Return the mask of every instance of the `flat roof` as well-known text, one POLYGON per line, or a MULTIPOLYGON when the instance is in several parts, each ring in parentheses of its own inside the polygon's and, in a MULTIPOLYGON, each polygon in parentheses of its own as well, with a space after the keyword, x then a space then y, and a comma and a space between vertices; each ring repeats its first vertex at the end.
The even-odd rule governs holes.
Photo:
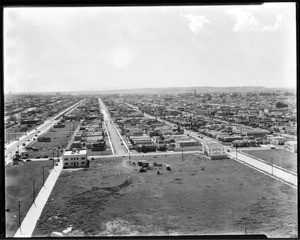
POLYGON ((224 147, 224 146, 218 143, 208 143, 204 145, 207 145, 205 146, 212 147, 224 147))
POLYGON ((66 151, 64 152, 64 156, 75 155, 80 155, 87 154, 87 150, 83 149, 81 150, 77 150, 75 153, 75 150, 72 154, 72 151, 66 151))

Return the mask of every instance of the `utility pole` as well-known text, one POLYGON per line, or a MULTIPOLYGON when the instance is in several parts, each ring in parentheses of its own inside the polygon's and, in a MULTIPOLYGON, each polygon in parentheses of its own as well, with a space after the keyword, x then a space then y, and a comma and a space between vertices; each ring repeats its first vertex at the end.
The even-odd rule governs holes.
POLYGON ((273 157, 271 157, 271 161, 272 169, 272 176, 273 174, 273 157))
POLYGON ((33 202, 35 205, 35 180, 33 180, 33 202))
POLYGON ((18 207, 19 217, 18 221, 19 219, 19 226, 21 232, 21 216, 20 205, 20 201, 18 201, 18 207))
POLYGON ((182 148, 182 161, 184 161, 183 158, 183 145, 182 148))
POLYGON ((43 171, 43 187, 44 185, 45 180, 44 177, 45 177, 44 174, 44 167, 42 167, 43 171))

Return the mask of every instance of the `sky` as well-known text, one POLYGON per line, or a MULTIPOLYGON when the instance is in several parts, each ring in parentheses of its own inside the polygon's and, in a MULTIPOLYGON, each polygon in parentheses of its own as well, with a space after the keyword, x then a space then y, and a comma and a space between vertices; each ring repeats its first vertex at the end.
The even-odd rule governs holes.
POLYGON ((209 86, 216 87, 246 86, 285 87, 296 88, 296 22, 295 3, 266 3, 262 5, 193 6, 151 7, 8 7, 4 9, 4 92, 39 92, 82 91, 141 88, 209 86))

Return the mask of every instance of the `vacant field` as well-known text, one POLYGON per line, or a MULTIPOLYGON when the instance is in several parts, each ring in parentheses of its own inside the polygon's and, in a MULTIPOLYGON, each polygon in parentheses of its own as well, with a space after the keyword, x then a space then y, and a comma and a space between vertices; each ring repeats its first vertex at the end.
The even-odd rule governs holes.
POLYGON ((154 162, 170 165, 172 171, 167 171, 165 166, 142 173, 138 172, 139 167, 129 164, 126 158, 107 157, 92 161, 91 166, 87 171, 81 170, 74 171, 64 170, 60 176, 37 224, 33 237, 56 235, 70 236, 137 235, 207 234, 243 234, 246 225, 248 234, 265 234, 269 237, 297 237, 297 205, 296 190, 255 170, 230 159, 215 161, 208 160, 204 155, 188 154, 183 162, 180 155, 167 155, 132 157, 132 161, 144 159, 154 162), (156 171, 160 171, 159 176, 156 171))
POLYGON ((242 151, 248 154, 261 159, 270 163, 272 162, 272 157, 273 159, 273 164, 293 172, 297 173, 297 153, 293 153, 285 150, 279 149, 271 149, 269 150, 246 150, 242 151))
POLYGON ((10 165, 6 166, 5 171, 5 208, 11 210, 6 213, 7 220, 6 221, 6 236, 11 238, 16 231, 18 227, 18 219, 19 215, 18 208, 18 201, 20 201, 21 209, 21 221, 24 218, 32 203, 33 199, 33 180, 35 180, 35 191, 37 195, 43 184, 43 166, 44 168, 44 179, 46 180, 54 164, 50 161, 42 161, 38 162, 37 161, 33 162, 26 162, 22 165, 15 165, 17 166, 10 165))
MULTIPOLYGON (((41 136, 46 137, 51 137, 51 142, 37 142, 37 141, 30 145, 30 147, 34 147, 38 148, 38 151, 27 150, 28 156, 28 158, 35 158, 38 156, 42 157, 44 156, 53 157, 53 151, 52 149, 60 147, 62 149, 66 147, 70 140, 72 136, 73 132, 77 128, 79 123, 78 121, 70 122, 68 122, 68 121, 63 124, 67 125, 63 128, 54 128, 52 127, 48 132, 41 136)), ((57 151, 54 151, 54 157, 57 157, 57 151)), ((62 153, 62 150, 59 154, 59 157, 62 153)))

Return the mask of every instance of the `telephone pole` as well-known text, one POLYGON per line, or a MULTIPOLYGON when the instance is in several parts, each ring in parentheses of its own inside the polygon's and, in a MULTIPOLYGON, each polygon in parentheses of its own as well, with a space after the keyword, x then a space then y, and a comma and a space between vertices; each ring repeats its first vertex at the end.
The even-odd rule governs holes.
POLYGON ((273 157, 271 157, 271 161, 272 171, 272 176, 273 174, 273 157))
POLYGON ((45 180, 44 171, 44 167, 42 167, 43 171, 43 187, 44 185, 45 180))
POLYGON ((33 180, 33 202, 35 205, 35 180, 33 180))
POLYGON ((21 228, 21 214, 20 207, 21 209, 20 205, 20 201, 18 201, 18 207, 19 217, 18 221, 19 219, 19 228, 21 228))

